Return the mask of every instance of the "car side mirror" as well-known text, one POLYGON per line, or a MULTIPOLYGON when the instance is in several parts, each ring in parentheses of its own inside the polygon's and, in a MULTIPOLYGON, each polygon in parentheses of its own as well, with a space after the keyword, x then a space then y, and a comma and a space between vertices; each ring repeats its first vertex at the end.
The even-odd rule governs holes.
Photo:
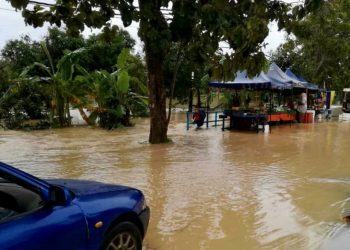
POLYGON ((67 204, 72 200, 68 191, 60 187, 56 186, 51 186, 49 192, 50 202, 56 205, 60 205, 63 206, 67 204))

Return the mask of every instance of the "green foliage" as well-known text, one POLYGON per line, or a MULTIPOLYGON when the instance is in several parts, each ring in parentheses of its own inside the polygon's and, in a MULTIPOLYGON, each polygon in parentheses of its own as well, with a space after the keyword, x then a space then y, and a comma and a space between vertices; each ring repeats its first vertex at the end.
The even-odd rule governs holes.
POLYGON ((20 72, 28 65, 37 61, 41 61, 44 57, 39 43, 31 40, 29 36, 24 36, 17 40, 9 40, 1 51, 1 56, 3 61, 10 67, 12 71, 20 72))
POLYGON ((140 1, 138 10, 131 0, 113 1, 106 0, 102 1, 86 1, 82 3, 71 1, 59 1, 48 10, 37 5, 31 10, 27 10, 27 1, 9 0, 14 7, 23 10, 23 15, 27 23, 34 26, 42 26, 44 22, 59 25, 65 23, 70 33, 76 34, 84 30, 85 25, 90 28, 103 28, 105 38, 108 39, 117 32, 115 27, 110 27, 109 21, 115 14, 116 9, 120 12, 125 27, 130 25, 132 20, 141 21, 139 35, 151 52, 163 58, 169 50, 173 42, 194 43, 205 49, 200 54, 204 55, 209 47, 211 52, 216 50, 219 41, 227 41, 234 52, 228 59, 231 61, 230 65, 234 72, 239 69, 248 68, 256 73, 264 63, 264 59, 259 52, 268 33, 268 23, 273 20, 278 20, 279 28, 291 29, 296 19, 304 17, 307 13, 320 7, 322 0, 307 0, 303 6, 298 5, 291 11, 291 6, 283 1, 270 1, 266 0, 253 2, 248 0, 240 1, 198 1, 200 2, 182 0, 178 1, 140 1), (166 16, 161 11, 161 6, 172 6, 172 19, 167 23, 166 16))
MULTIPOLYGON (((58 29, 59 28, 49 28, 48 33, 44 38, 42 42, 46 44, 47 49, 50 53, 51 60, 50 65, 57 65, 58 61, 63 57, 66 51, 74 51, 79 49, 80 48, 85 47, 86 42, 84 38, 82 36, 74 37, 69 36, 66 31, 58 29)), ((47 52, 45 52, 47 59, 47 52)), ((49 63, 48 61, 47 64, 49 63)))
POLYGON ((127 71, 125 70, 123 70, 119 72, 117 80, 117 85, 116 83, 117 90, 121 92, 122 93, 126 93, 128 90, 129 86, 129 82, 130 78, 127 71))
MULTIPOLYGON (((2 121, 2 125, 8 128, 20 128, 24 126, 23 122, 28 119, 35 120, 39 119, 43 121, 47 120, 47 110, 49 101, 47 97, 47 94, 44 89, 44 84, 34 81, 27 81, 25 82, 20 79, 17 79, 17 76, 13 69, 12 65, 5 61, 0 61, 0 120, 2 121)), ((43 122, 35 125, 35 127, 43 127, 43 122)))
POLYGON ((119 55, 117 61, 117 66, 120 70, 121 69, 125 68, 127 59, 128 59, 129 54, 129 50, 127 49, 123 49, 119 55))
MULTIPOLYGON (((55 4, 48 10, 37 6, 32 10, 28 10, 26 1, 16 0, 9 0, 13 6, 23 10, 24 21, 33 26, 42 26, 44 22, 61 25, 61 22, 65 24, 70 34, 77 34, 84 30, 85 26, 95 28, 109 27, 111 18, 119 11, 124 25, 129 26, 133 20, 140 22, 139 36, 144 43, 148 73, 150 77, 148 86, 149 90, 151 114, 151 125, 150 142, 166 142, 166 137, 168 120, 165 113, 165 102, 164 73, 163 66, 174 43, 179 43, 184 48, 189 48, 190 55, 196 62, 203 63, 214 56, 220 41, 226 41, 232 49, 233 53, 225 56, 222 74, 215 74, 215 70, 221 68, 216 65, 217 62, 212 62, 214 75, 224 77, 229 76, 242 69, 248 69, 248 74, 254 74, 260 71, 266 62, 265 58, 260 51, 264 40, 268 33, 267 25, 270 21, 277 20, 280 28, 292 29, 295 19, 301 18, 321 4, 323 0, 307 0, 302 8, 298 6, 292 11, 290 5, 281 0, 261 0, 257 1, 245 0, 238 1, 218 0, 197 1, 179 0, 174 1, 166 0, 138 0, 138 9, 133 5, 135 1, 129 0, 114 1, 110 0, 64 1, 57 0, 55 4), (171 19, 160 8, 171 6, 171 19)), ((177 71, 179 66, 175 66, 174 75, 177 71)))
POLYGON ((34 120, 45 120, 48 118, 47 113, 47 109, 49 100, 43 87, 43 85, 38 82, 34 81, 17 81, 17 83, 13 83, 9 85, 6 92, 2 96, 0 100, 0 119, 2 119, 4 124, 7 128, 20 128, 24 126, 23 123, 24 121, 29 119, 34 120))
POLYGON ((111 71, 115 64, 115 59, 119 55, 123 48, 131 48, 134 46, 135 42, 125 30, 120 29, 116 26, 106 26, 100 34, 92 35, 89 38, 85 39, 81 36, 74 37, 70 36, 68 32, 55 28, 50 28, 48 34, 45 38, 45 42, 52 58, 53 64, 56 65, 59 59, 64 55, 66 51, 74 51, 82 48, 86 48, 86 52, 80 53, 80 63, 89 70, 101 70, 105 69, 111 71))
MULTIPOLYGON (((66 32, 56 28, 50 29, 48 35, 40 42, 32 42, 28 36, 18 40, 10 41, 2 51, 3 59, 0 63, 0 90, 1 94, 0 105, 0 119, 5 119, 6 125, 12 128, 20 128, 27 119, 36 119, 51 120, 45 125, 58 126, 66 126, 70 124, 69 106, 79 109, 83 115, 86 107, 90 112, 87 122, 92 125, 96 123, 100 110, 94 109, 94 103, 98 103, 119 117, 112 126, 119 126, 121 113, 125 114, 128 110, 113 100, 116 92, 120 93, 118 98, 123 97, 123 101, 128 103, 134 115, 143 115, 147 113, 147 105, 144 97, 147 93, 145 68, 140 57, 129 55, 129 47, 135 43, 128 33, 113 26, 111 29, 85 39, 81 37, 75 38, 69 37, 66 32), (106 67, 107 70, 92 71, 106 67), (86 79, 87 74, 91 78, 87 83, 86 79), (109 73, 112 69, 116 69, 114 73, 109 73), (78 65, 84 65, 87 70, 78 65), (70 49, 74 49, 71 53, 70 49)), ((125 124, 131 124, 128 117, 125 124)))
POLYGON ((272 54, 271 60, 273 60, 284 68, 290 67, 296 73, 302 75, 308 80, 322 86, 325 84, 329 89, 340 90, 345 87, 349 87, 350 67, 350 57, 349 59, 350 49, 349 41, 350 33, 350 5, 349 1, 337 0, 326 2, 319 11, 309 15, 302 21, 294 25, 293 31, 295 38, 289 40, 284 44, 280 46, 276 52, 272 54))
POLYGON ((223 103, 225 109, 231 109, 232 107, 232 105, 234 97, 232 93, 226 91, 222 93, 222 97, 221 98, 220 103, 223 103))
POLYGON ((65 54, 58 62, 55 68, 53 64, 52 58, 47 48, 45 43, 41 43, 42 48, 48 59, 50 67, 47 66, 41 63, 36 62, 30 66, 27 67, 21 75, 25 81, 30 81, 29 75, 32 69, 39 68, 48 74, 43 78, 40 74, 35 76, 41 80, 45 80, 49 83, 47 87, 50 100, 50 123, 53 124, 55 123, 55 117, 57 116, 59 126, 63 127, 70 124, 70 117, 68 117, 69 111, 66 109, 69 109, 69 105, 66 105, 71 94, 69 90, 69 83, 72 78, 74 71, 74 66, 77 62, 80 53, 84 51, 83 49, 65 54))
POLYGON ((127 92, 129 88, 129 84, 130 78, 128 72, 126 68, 126 64, 129 54, 129 50, 127 49, 123 49, 119 56, 118 55, 117 64, 118 69, 116 72, 117 79, 116 86, 117 92, 119 92, 123 94, 127 93, 127 92))
POLYGON ((131 112, 134 114, 140 114, 140 111, 144 113, 147 106, 147 103, 142 95, 132 91, 136 84, 139 89, 145 89, 144 82, 141 82, 137 75, 133 75, 131 70, 129 74, 129 68, 133 69, 133 61, 136 57, 131 56, 128 49, 124 49, 117 58, 117 70, 111 73, 104 71, 95 71, 90 73, 85 69, 79 66, 77 68, 81 75, 75 76, 75 83, 80 86, 86 91, 80 95, 81 102, 79 103, 82 107, 86 107, 91 113, 89 120, 93 115, 94 121, 98 118, 100 127, 111 129, 117 127, 121 124, 124 126, 130 126, 131 124, 130 120, 131 112), (134 86, 130 84, 132 78, 134 86), (94 105, 95 102, 97 106, 94 105))
MULTIPOLYGON (((175 88, 174 96, 179 102, 183 103, 188 102, 189 92, 191 89, 198 88, 204 93, 207 88, 207 82, 203 85, 201 79, 206 73, 206 69, 205 62, 199 62, 187 54, 191 54, 190 47, 180 54, 181 65, 178 70, 175 88), (192 71, 194 75, 194 79, 191 79, 192 75, 192 71)), ((177 58, 178 46, 173 46, 170 50, 168 56, 165 61, 164 72, 165 70, 165 81, 166 91, 167 97, 170 97, 171 85, 172 78, 174 73, 174 69, 177 62, 177 58)))
POLYGON ((4 96, 2 95, 7 91, 9 86, 11 83, 11 79, 15 78, 14 77, 14 74, 11 65, 2 60, 0 60, 0 96, 4 96))

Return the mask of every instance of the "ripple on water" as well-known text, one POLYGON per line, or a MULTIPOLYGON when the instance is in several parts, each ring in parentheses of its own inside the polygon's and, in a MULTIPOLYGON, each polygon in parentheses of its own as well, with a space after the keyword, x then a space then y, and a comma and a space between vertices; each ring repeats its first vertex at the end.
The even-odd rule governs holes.
POLYGON ((46 178, 64 178, 87 179, 133 186, 143 190, 152 211, 152 215, 146 239, 147 249, 317 249, 324 245, 336 243, 346 245, 349 229, 340 222, 340 213, 348 207, 350 170, 345 163, 350 162, 350 143, 346 135, 350 132, 350 123, 331 123, 273 127, 271 134, 242 133, 231 131, 222 132, 219 128, 215 128, 185 131, 184 115, 176 114, 169 130, 169 136, 173 142, 161 145, 151 145, 147 143, 149 123, 147 119, 137 119, 135 127, 110 131, 82 127, 29 132, 2 131, 0 137, 0 159, 41 177, 46 178))

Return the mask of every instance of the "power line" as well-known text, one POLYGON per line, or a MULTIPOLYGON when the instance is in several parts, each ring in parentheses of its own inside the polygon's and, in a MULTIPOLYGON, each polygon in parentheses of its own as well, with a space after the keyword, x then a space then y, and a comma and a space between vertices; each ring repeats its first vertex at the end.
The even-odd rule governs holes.
POLYGON ((54 4, 44 2, 32 1, 28 1, 28 4, 35 4, 44 6, 48 7, 52 7, 56 5, 54 4))

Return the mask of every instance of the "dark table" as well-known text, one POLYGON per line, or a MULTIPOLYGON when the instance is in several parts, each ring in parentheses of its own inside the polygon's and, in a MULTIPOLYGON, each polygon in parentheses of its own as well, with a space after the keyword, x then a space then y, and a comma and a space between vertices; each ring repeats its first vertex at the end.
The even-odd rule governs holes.
POLYGON ((260 128, 264 129, 264 125, 266 124, 267 120, 267 114, 252 113, 234 112, 236 111, 226 110, 228 111, 224 111, 224 116, 229 117, 230 119, 230 129, 247 130, 254 130, 259 131, 259 125, 263 125, 260 128))

